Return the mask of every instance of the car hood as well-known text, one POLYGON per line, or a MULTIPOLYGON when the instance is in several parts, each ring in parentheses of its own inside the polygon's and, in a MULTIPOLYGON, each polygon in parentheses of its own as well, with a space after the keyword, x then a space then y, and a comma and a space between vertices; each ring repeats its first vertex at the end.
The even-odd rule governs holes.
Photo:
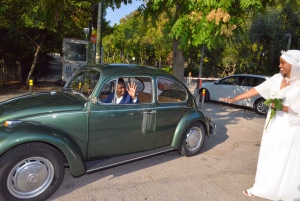
POLYGON ((8 119, 13 119, 39 114, 46 113, 50 113, 62 111, 79 110, 83 108, 86 101, 82 96, 78 95, 74 95, 69 92, 41 92, 39 93, 31 94, 17 97, 0 103, 0 123, 2 123, 8 119))

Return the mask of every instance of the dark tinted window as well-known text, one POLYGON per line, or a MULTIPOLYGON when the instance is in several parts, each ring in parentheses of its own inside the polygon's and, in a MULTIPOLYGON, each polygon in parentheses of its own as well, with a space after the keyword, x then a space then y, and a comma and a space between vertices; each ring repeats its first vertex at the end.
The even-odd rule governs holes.
POLYGON ((221 80, 220 79, 219 84, 232 85, 237 85, 238 81, 238 78, 240 77, 234 76, 233 77, 229 77, 221 80))
POLYGON ((254 87, 264 82, 266 80, 263 78, 251 77, 247 77, 244 82, 243 85, 243 86, 247 86, 254 87))

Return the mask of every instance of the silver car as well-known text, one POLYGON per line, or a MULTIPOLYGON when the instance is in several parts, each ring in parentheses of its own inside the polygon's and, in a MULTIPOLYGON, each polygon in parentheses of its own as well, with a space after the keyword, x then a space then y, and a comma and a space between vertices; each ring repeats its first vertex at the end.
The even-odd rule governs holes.
MULTIPOLYGON (((203 83, 201 89, 200 87, 199 93, 202 97, 203 88, 206 90, 204 100, 205 102, 211 100, 216 101, 220 101, 220 98, 225 97, 234 97, 245 92, 251 88, 256 86, 260 84, 270 77, 268 76, 259 75, 245 74, 237 74, 228 76, 217 81, 213 82, 207 82, 203 83)), ((235 102, 234 104, 237 105, 253 108, 257 113, 262 114, 266 114, 268 110, 267 106, 262 103, 266 100, 259 95, 257 96, 235 102)))

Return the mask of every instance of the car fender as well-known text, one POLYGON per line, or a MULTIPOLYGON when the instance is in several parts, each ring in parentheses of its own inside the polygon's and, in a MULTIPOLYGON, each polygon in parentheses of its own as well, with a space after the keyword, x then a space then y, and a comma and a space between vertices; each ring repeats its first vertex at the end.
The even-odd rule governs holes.
POLYGON ((43 142, 51 145, 55 147, 63 153, 67 159, 69 164, 71 173, 74 177, 78 177, 86 173, 86 169, 83 160, 82 154, 78 148, 76 144, 68 134, 64 131, 58 128, 39 122, 23 122, 16 125, 10 127, 6 127, 3 125, 0 126, 0 156, 12 148, 25 143, 36 142, 43 142))
POLYGON ((205 126, 206 132, 208 136, 209 130, 209 126, 206 118, 199 110, 195 109, 187 112, 181 119, 177 125, 174 135, 173 139, 172 140, 171 145, 174 149, 178 149, 180 145, 181 140, 184 133, 188 126, 194 122, 198 122, 196 121, 202 122, 205 126))

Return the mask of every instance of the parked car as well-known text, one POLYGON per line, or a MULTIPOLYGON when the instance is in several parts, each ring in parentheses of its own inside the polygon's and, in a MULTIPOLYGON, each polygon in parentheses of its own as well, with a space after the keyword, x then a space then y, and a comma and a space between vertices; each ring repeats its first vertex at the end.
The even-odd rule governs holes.
MULTIPOLYGON (((221 79, 214 82, 209 82, 203 83, 201 89, 200 87, 199 93, 202 96, 203 89, 205 89, 205 95, 204 100, 205 102, 211 100, 216 101, 220 101, 220 98, 225 97, 233 97, 243 93, 247 91, 251 88, 256 86, 260 84, 270 77, 261 75, 244 74, 235 74, 221 79)), ((266 114, 268 110, 267 106, 262 103, 266 100, 259 95, 257 96, 235 102, 234 104, 237 105, 253 108, 257 113, 262 114, 266 114)))
POLYGON ((184 84, 168 73, 156 68, 125 64, 107 64, 80 68, 72 76, 61 91, 35 93, 11 99, 0 103, 0 200, 44 200, 50 197, 60 185, 64 176, 64 167, 69 167, 72 175, 76 177, 135 160, 170 151, 177 150, 184 156, 193 156, 199 153, 204 144, 206 135, 215 134, 215 124, 197 108, 194 98, 184 84), (127 83, 135 82, 137 86, 137 96, 140 103, 132 104, 116 104, 114 98, 111 104, 103 101, 109 93, 115 93, 114 89, 120 77, 127 83))

